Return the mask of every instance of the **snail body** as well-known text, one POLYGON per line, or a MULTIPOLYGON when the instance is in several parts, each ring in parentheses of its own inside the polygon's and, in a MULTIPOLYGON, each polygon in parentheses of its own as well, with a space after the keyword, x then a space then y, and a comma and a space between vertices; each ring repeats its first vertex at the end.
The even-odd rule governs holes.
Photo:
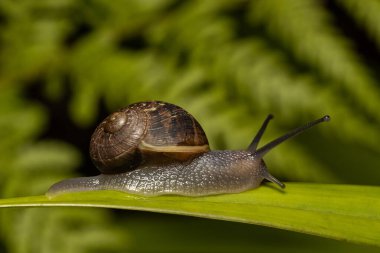
POLYGON ((98 126, 93 135, 90 146, 90 155, 95 165, 103 173, 97 176, 67 179, 53 185, 46 194, 50 197, 61 193, 94 190, 116 190, 140 195, 151 196, 170 194, 190 196, 199 196, 241 192, 258 187, 265 178, 283 188, 286 186, 269 173, 262 158, 269 150, 288 139, 321 122, 330 120, 328 115, 296 129, 257 150, 257 145, 273 115, 268 116, 247 150, 222 150, 210 151, 205 133, 197 121, 182 108, 168 103, 152 101, 133 104, 110 115, 98 126))
POLYGON ((74 188, 76 191, 95 190, 117 190, 137 194, 154 196, 155 195, 171 194, 191 196, 213 195, 216 194, 241 192, 252 188, 256 188, 264 178, 262 175, 266 167, 258 165, 258 160, 253 157, 249 152, 243 151, 210 151, 199 156, 186 163, 179 161, 175 161, 164 166, 148 164, 139 166, 137 169, 119 174, 102 174, 92 177, 84 177, 65 180, 54 187, 49 191, 71 192, 74 188))

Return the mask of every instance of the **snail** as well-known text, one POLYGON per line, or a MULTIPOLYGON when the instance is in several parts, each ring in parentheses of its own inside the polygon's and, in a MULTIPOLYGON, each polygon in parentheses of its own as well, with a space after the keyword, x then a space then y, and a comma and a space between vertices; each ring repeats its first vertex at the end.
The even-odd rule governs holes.
POLYGON ((204 131, 196 119, 180 107, 166 102, 151 101, 136 103, 112 113, 97 127, 91 138, 89 154, 94 164, 100 170, 101 174, 97 176, 67 179, 55 184, 48 190, 47 195, 51 197, 61 193, 94 190, 116 190, 146 196, 152 196, 170 194, 190 196, 199 196, 241 192, 258 187, 264 179, 272 182, 284 189, 285 185, 269 173, 263 160, 263 156, 279 144, 319 123, 329 121, 328 115, 293 130, 258 149, 258 144, 269 122, 274 116, 268 115, 247 150, 217 150, 211 151, 204 131))

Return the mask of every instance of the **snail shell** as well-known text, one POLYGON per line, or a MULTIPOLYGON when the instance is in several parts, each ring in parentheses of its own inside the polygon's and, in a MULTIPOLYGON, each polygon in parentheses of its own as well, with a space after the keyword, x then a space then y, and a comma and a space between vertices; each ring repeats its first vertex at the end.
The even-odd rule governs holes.
POLYGON ((202 128, 193 116, 178 106, 168 103, 154 101, 136 103, 131 105, 111 114, 97 127, 91 139, 90 146, 90 156, 94 164, 102 173, 107 174, 119 173, 132 170, 141 164, 155 160, 164 161, 158 157, 162 154, 166 159, 187 160, 200 154, 209 151, 209 147, 207 138, 202 128))

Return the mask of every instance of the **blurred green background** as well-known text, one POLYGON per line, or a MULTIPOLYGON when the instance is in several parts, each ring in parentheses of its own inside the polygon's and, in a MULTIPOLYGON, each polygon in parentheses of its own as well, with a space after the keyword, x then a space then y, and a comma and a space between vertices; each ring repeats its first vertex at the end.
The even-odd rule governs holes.
MULTIPOLYGON (((146 1, 128 0, 22 0, 18 1, 0 0, 0 198, 43 194, 51 184, 61 179, 81 175, 94 175, 98 173, 91 164, 87 153, 89 139, 97 123, 112 111, 134 102, 155 99, 178 104, 194 115, 204 128, 213 149, 242 149, 247 147, 266 115, 272 113, 276 116, 264 137, 262 144, 303 123, 329 113, 332 121, 282 145, 266 156, 266 162, 272 174, 285 181, 379 185, 380 174, 380 1, 376 0, 316 0, 190 1, 168 0, 146 1)), ((39 208, 0 210, 0 252, 277 252, 378 252, 380 249, 252 225, 142 212, 76 208, 39 208)))

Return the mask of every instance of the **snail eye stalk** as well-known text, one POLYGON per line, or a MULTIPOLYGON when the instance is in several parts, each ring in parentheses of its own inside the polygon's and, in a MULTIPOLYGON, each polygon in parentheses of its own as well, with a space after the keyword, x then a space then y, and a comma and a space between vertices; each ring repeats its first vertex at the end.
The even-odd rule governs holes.
MULTIPOLYGON (((262 157, 272 149, 280 144, 285 141, 311 128, 316 125, 321 123, 330 121, 330 116, 326 115, 316 120, 309 122, 308 123, 289 132, 265 145, 253 153, 258 157, 262 157)), ((264 124, 265 126, 265 121, 264 124)))
POLYGON ((271 114, 270 113, 264 121, 261 127, 252 141, 248 148, 248 150, 252 152, 253 154, 257 149, 257 145, 258 147, 259 142, 265 131, 270 120, 274 118, 275 117, 271 114))

